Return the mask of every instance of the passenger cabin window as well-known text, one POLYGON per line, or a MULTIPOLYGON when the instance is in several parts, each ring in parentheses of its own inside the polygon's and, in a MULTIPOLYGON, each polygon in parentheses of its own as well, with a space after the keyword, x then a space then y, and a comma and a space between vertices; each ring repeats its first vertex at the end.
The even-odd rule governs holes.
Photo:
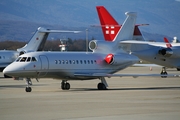
POLYGON ((59 64, 61 64, 61 60, 59 60, 59 64))
POLYGON ((59 63, 57 62, 59 61, 55 60, 55 64, 59 63))
POLYGON ((91 64, 93 64, 93 60, 91 60, 91 64))

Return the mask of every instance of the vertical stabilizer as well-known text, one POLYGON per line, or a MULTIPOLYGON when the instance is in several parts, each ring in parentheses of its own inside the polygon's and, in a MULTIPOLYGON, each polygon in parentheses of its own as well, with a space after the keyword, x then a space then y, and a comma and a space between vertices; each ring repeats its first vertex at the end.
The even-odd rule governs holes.
POLYGON ((16 50, 21 53, 20 54, 20 55, 25 53, 35 51, 39 51, 43 50, 44 46, 45 43, 50 32, 51 33, 78 33, 81 31, 76 31, 60 30, 53 30, 47 29, 40 27, 39 27, 33 36, 30 40, 28 44, 27 44, 23 47, 16 50))
POLYGON ((107 41, 113 41, 119 30, 120 30, 121 26, 118 25, 118 23, 111 15, 103 6, 97 6, 96 8, 97 10, 101 25, 102 31, 104 35, 104 39, 107 41))
POLYGON ((27 43, 24 47, 17 49, 18 52, 22 52, 19 54, 21 54, 32 51, 37 51, 42 43, 46 43, 45 42, 49 33, 47 32, 41 32, 46 30, 47 29, 40 27, 39 27, 28 43, 28 45, 27 43))
MULTIPOLYGON (((97 11, 101 26, 104 37, 105 40, 108 41, 113 41, 115 38, 119 30, 121 29, 122 25, 119 25, 118 23, 107 10, 104 6, 98 6, 96 7, 97 11)), ((133 36, 133 40, 143 40, 144 42, 144 39, 140 30, 139 31, 139 26, 149 25, 147 24, 137 24, 139 25, 135 25, 133 36)))
POLYGON ((127 17, 122 26, 120 30, 114 40, 115 41, 129 40, 127 39, 131 40, 133 37, 135 24, 136 22, 137 13, 133 12, 126 12, 125 14, 127 17))

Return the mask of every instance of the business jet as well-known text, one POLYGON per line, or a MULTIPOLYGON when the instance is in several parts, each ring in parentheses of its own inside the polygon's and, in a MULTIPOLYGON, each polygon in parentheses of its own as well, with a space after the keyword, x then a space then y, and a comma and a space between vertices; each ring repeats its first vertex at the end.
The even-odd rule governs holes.
MULTIPOLYGON (((139 61, 139 58, 133 55, 126 53, 122 50, 119 50, 119 41, 126 39, 131 39, 133 32, 136 19, 137 15, 133 12, 126 12, 127 17, 124 22, 120 30, 117 34, 113 42, 106 41, 102 40, 93 40, 89 42, 89 47, 93 52, 32 52, 24 54, 20 56, 12 63, 6 67, 3 71, 4 74, 18 78, 26 78, 30 80, 32 78, 36 78, 37 80, 40 78, 53 78, 62 80, 61 85, 62 90, 69 90, 70 88, 69 80, 83 80, 100 79, 101 81, 97 86, 98 90, 103 90, 107 89, 108 85, 104 77, 109 77, 113 76, 117 72, 134 64, 139 61)), ((26 92, 31 92, 32 90, 29 83, 26 88, 26 92)))
MULTIPOLYGON (((132 39, 134 40, 124 40, 120 41, 120 48, 132 54, 133 55, 135 55, 141 59, 144 60, 151 62, 164 67, 162 67, 162 70, 160 74, 167 74, 165 67, 166 67, 169 68, 177 68, 178 72, 180 69, 180 61, 179 63, 180 57, 180 43, 169 43, 169 41, 165 37, 164 40, 166 42, 155 42, 139 41, 135 41, 138 40, 140 37, 140 40, 144 40, 142 35, 139 29, 138 30, 138 26, 136 26, 134 32, 134 36, 138 35, 138 37, 134 38, 132 39)), ((113 41, 113 38, 117 33, 120 30, 119 25, 116 21, 106 9, 102 6, 97 6, 97 10, 100 22, 102 26, 102 28, 103 33, 105 38, 107 38, 104 40, 113 41), (110 27, 108 26, 111 26, 111 32, 109 32, 110 27), (103 27, 103 26, 107 26, 105 27, 103 27)))
MULTIPOLYGON (((44 46, 44 45, 49 34, 50 33, 67 33, 71 32, 72 33, 77 33, 81 31, 74 31, 58 30, 54 30, 46 29, 42 27, 39 27, 33 36, 30 40, 29 43, 24 46, 24 47, 17 49, 17 51, 9 50, 0 50, 0 68, 1 72, 2 72, 4 68, 15 60, 18 56, 28 52, 39 51, 43 50, 44 46)), ((4 75, 4 77, 9 77, 6 75, 4 75)))

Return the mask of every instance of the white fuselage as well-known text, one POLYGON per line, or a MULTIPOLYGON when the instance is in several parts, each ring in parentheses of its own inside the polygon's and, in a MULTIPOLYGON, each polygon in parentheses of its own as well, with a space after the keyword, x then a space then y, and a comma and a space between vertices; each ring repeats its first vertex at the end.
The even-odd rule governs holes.
POLYGON ((84 52, 32 52, 20 56, 21 58, 19 61, 15 61, 11 64, 5 68, 4 73, 10 76, 19 77, 40 78, 53 78, 69 80, 78 79, 82 80, 87 79, 89 79, 98 78, 93 76, 94 73, 114 73, 127 67, 139 61, 139 59, 135 56, 124 53, 115 54, 114 58, 114 62, 111 64, 106 63, 105 60, 104 60, 107 54, 102 53, 84 52), (36 57, 36 61, 27 61, 27 59, 25 61, 21 60, 22 58, 28 58, 29 56, 31 60, 33 56, 35 59, 36 57), (76 74, 80 75, 81 76, 76 76, 76 74))

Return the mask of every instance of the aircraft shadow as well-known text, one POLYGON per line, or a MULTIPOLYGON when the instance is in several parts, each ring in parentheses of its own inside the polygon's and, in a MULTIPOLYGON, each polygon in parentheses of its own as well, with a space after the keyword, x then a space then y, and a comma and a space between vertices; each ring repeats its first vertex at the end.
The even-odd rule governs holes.
MULTIPOLYGON (((28 85, 0 85, 0 89, 11 88, 24 88, 28 85)), ((38 84, 34 84, 30 87, 37 86, 44 86, 48 84, 40 84, 36 85, 38 84)))
POLYGON ((138 90, 136 91, 141 90, 180 90, 180 87, 148 87, 146 88, 109 88, 106 90, 99 90, 96 88, 73 88, 69 90, 74 91, 107 91, 122 90, 126 91, 129 90, 138 90))

